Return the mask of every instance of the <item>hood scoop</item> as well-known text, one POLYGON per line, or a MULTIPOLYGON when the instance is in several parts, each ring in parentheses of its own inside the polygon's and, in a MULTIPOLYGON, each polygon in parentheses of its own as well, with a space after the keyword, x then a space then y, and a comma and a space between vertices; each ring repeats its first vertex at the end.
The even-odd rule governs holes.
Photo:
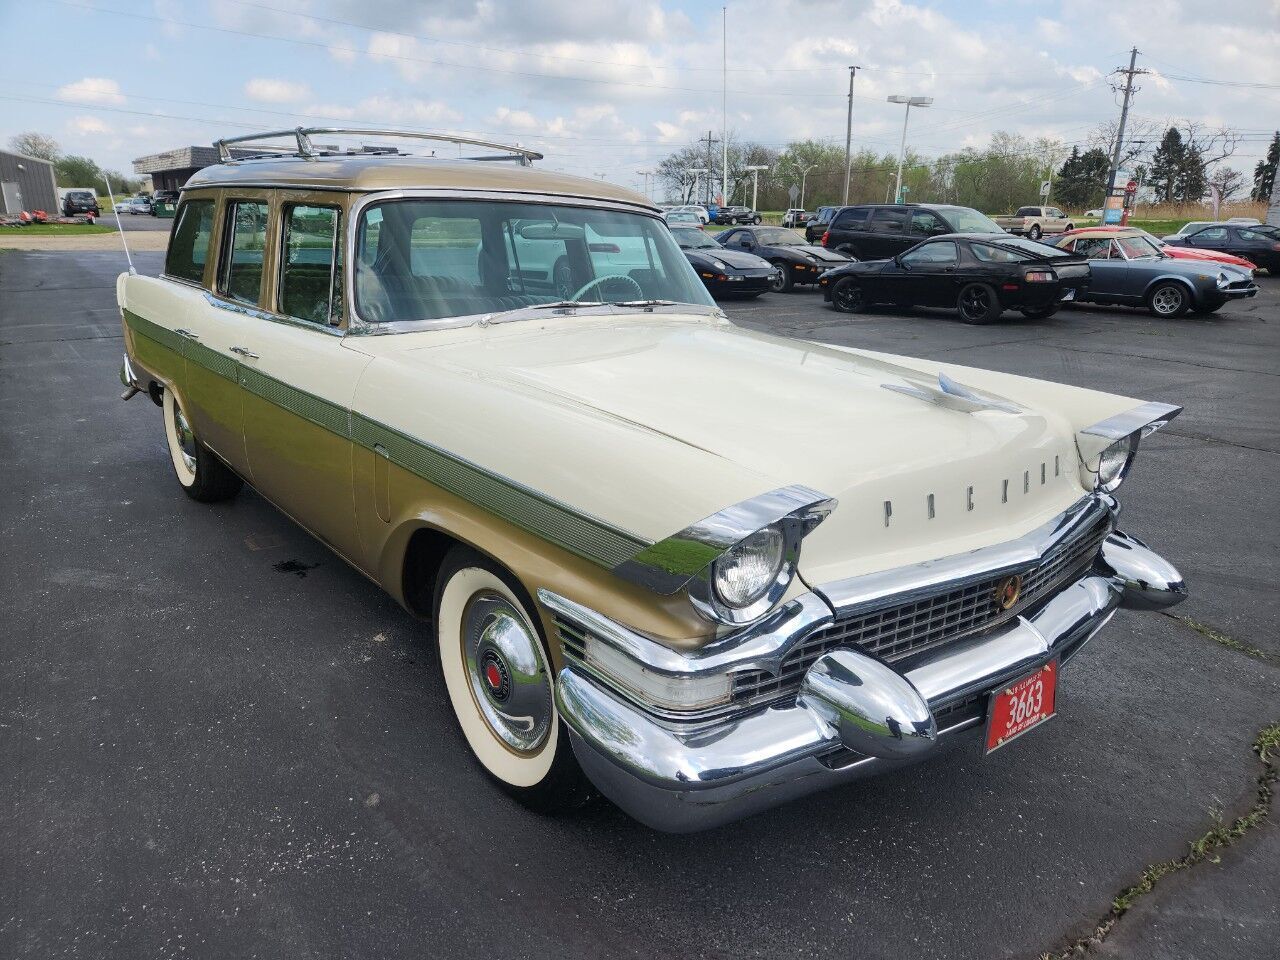
POLYGON ((998 411, 1018 415, 1025 410, 1011 401, 978 392, 952 379, 944 373, 939 373, 937 388, 927 384, 881 384, 881 388, 916 398, 935 405, 970 414, 982 411, 998 411))

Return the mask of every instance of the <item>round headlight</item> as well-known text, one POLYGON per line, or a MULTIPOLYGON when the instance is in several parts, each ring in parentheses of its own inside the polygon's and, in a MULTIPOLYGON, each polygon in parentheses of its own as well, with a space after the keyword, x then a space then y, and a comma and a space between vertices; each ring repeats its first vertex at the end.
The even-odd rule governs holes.
POLYGON ((1096 489, 1106 492, 1112 492, 1123 482, 1136 447, 1137 435, 1131 435, 1107 447, 1100 455, 1096 479, 1096 489))
POLYGON ((785 561, 785 546, 783 532, 776 526, 770 526, 756 532, 725 553, 713 565, 713 587, 717 596, 726 606, 739 610, 751 606, 767 594, 777 581, 785 561))

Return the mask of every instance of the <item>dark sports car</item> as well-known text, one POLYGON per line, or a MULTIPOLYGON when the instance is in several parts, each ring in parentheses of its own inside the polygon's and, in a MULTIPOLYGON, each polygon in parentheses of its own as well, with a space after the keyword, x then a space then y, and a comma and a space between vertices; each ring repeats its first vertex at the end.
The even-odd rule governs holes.
POLYGON ((671 233, 710 293, 717 299, 736 296, 755 297, 772 289, 778 270, 766 260, 752 254, 736 250, 726 250, 700 229, 685 227, 672 227, 671 233))
POLYGON ((1231 300, 1256 296, 1258 289, 1249 270, 1231 265, 1203 261, 1174 259, 1164 254, 1157 245, 1143 236, 1121 234, 1100 230, 1081 230, 1056 242, 1059 246, 1089 260, 1092 270, 1092 281, 1086 295, 1076 298, 1092 302, 1146 307, 1154 316, 1174 319, 1191 311, 1212 313, 1231 300))
POLYGON ((795 284, 816 284, 823 272, 833 267, 848 263, 853 259, 847 255, 806 243, 794 230, 778 227, 739 227, 722 232, 716 239, 727 250, 748 252, 768 261, 779 270, 772 289, 776 292, 789 292, 795 284))
POLYGON ((1035 320, 1053 315, 1064 301, 1075 299, 1088 289, 1091 268, 1082 257, 1031 241, 1002 234, 949 234, 927 240, 888 260, 856 262, 827 272, 819 280, 825 298, 842 312, 858 313, 877 303, 911 306, 954 307, 966 323, 979 324, 995 321, 1007 309, 1015 309, 1035 320))
POLYGON ((1280 274, 1280 228, 1263 224, 1218 223, 1205 226, 1191 233, 1163 237, 1166 244, 1200 250, 1212 250, 1244 258, 1273 274, 1280 274))

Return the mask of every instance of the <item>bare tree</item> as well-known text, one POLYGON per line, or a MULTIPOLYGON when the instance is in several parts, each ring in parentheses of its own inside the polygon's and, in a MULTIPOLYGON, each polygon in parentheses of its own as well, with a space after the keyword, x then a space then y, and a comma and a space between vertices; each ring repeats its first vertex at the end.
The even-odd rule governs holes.
POLYGON ((61 156, 61 148, 57 141, 51 136, 34 131, 27 131, 11 137, 7 144, 13 151, 34 158, 53 162, 61 156))
MULTIPOLYGON (((1119 168, 1128 169, 1134 164, 1147 163, 1160 138, 1166 124, 1151 118, 1138 117, 1130 115, 1119 159, 1119 168)), ((1109 157, 1113 152, 1119 126, 1118 118, 1114 118, 1098 124, 1090 133, 1085 142, 1088 148, 1100 149, 1109 157)))
POLYGON ((1241 134, 1225 126, 1211 127, 1199 121, 1189 120, 1182 120, 1176 122, 1189 149, 1193 147, 1198 151, 1205 167, 1210 167, 1232 156, 1241 141, 1241 134))
POLYGON ((1246 186, 1245 174, 1231 167, 1223 165, 1216 168, 1209 178, 1209 183, 1220 190, 1222 202, 1229 202, 1241 194, 1246 186))

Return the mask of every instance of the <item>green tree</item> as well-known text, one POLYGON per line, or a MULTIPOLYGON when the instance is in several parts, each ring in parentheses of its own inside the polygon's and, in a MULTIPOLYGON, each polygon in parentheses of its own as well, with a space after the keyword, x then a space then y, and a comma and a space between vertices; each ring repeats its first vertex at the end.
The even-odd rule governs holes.
POLYGON ((1197 202, 1205 196, 1208 190, 1208 178, 1204 156, 1199 146, 1193 143, 1188 146, 1184 153, 1183 161, 1176 177, 1174 195, 1179 202, 1197 202))
POLYGON ((1269 201, 1273 198, 1278 166, 1280 168, 1280 131, 1276 131, 1265 158, 1256 165, 1251 193, 1251 199, 1258 201, 1269 201))
POLYGON ((33 158, 51 161, 56 161, 61 154, 60 144, 52 137, 35 131, 27 131, 11 137, 7 144, 13 151, 33 158))
POLYGON ((1183 174, 1186 163, 1187 150, 1181 134, 1176 127, 1168 127, 1152 159, 1148 183, 1158 202, 1172 202, 1177 198, 1180 178, 1183 174))
POLYGON ((1091 148, 1082 153, 1074 146, 1071 153, 1060 168, 1055 186, 1055 197, 1058 205, 1067 208, 1085 209, 1100 206, 1103 201, 1105 192, 1102 186, 1110 166, 1109 156, 1100 148, 1091 148))
POLYGON ((59 157, 55 163, 55 174, 57 185, 64 187, 83 187, 96 189, 102 186, 102 173, 96 162, 87 157, 72 155, 59 157))

